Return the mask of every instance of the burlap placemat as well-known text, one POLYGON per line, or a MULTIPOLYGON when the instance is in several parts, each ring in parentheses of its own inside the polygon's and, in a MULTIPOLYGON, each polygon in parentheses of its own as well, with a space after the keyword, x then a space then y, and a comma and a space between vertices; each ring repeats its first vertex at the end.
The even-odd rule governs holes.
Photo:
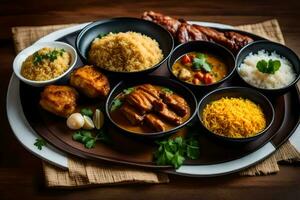
MULTIPOLYGON (((45 182, 48 187, 85 187, 93 185, 121 184, 128 183, 167 183, 169 180, 167 175, 134 168, 100 164, 93 163, 93 162, 69 158, 68 162, 69 170, 64 170, 43 161, 43 166, 45 177, 45 182)), ((240 173, 240 175, 254 176, 257 175, 265 175, 278 172, 279 170, 278 161, 287 161, 291 162, 300 160, 300 153, 287 141, 281 148, 277 150, 275 154, 256 165, 240 173)), ((40 27, 16 27, 12 28, 13 36, 16 52, 18 52, 35 42, 39 38, 53 31, 74 25, 75 24, 69 24, 67 25, 39 26, 40 27)), ((238 29, 245 30, 277 42, 284 43, 284 39, 277 20, 275 19, 256 24, 237 26, 238 29)))

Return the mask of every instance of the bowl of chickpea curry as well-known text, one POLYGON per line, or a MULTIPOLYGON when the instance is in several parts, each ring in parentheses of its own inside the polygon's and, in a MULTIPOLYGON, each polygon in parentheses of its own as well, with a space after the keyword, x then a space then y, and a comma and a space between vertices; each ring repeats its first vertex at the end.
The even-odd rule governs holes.
POLYGON ((178 46, 173 52, 168 61, 168 66, 169 70, 172 75, 176 79, 193 88, 199 88, 214 89, 220 85, 232 75, 235 69, 235 59, 231 52, 224 47, 217 44, 211 42, 199 41, 193 41, 178 46))

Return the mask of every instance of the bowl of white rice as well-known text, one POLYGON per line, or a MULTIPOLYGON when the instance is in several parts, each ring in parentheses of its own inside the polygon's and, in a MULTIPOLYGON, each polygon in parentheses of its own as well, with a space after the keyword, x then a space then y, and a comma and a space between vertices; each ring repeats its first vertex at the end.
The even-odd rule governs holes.
POLYGON ((299 58, 292 50, 285 46, 281 44, 265 40, 261 41, 258 41, 251 43, 243 48, 238 54, 236 60, 237 72, 239 76, 247 85, 257 89, 263 92, 271 94, 283 94, 290 90, 298 81, 300 77, 300 63, 299 58))

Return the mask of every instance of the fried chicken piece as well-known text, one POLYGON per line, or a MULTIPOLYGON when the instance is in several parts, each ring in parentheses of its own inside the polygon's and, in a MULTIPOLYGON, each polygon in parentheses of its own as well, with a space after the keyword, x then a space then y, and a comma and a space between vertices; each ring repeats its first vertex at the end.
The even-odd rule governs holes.
POLYGON ((166 130, 166 126, 165 123, 164 123, 154 114, 147 114, 145 117, 145 123, 149 124, 149 126, 151 126, 154 130, 159 131, 164 131, 166 130))
POLYGON ((142 122, 144 118, 141 114, 140 116, 137 111, 131 106, 127 103, 126 103, 120 108, 121 110, 121 112, 132 125, 136 125, 142 122))
POLYGON ((100 98, 105 98, 108 94, 110 90, 110 86, 107 77, 103 74, 97 69, 95 67, 86 65, 75 70, 71 75, 70 80, 70 84, 88 97, 93 98, 99 97, 100 98))
POLYGON ((41 98, 39 103, 43 109, 44 109, 56 115, 64 117, 67 117, 75 111, 77 98, 78 98, 78 94, 76 90, 73 88, 68 86, 48 85, 50 86, 46 86, 41 94, 41 98))
POLYGON ((177 114, 181 117, 187 116, 189 107, 188 105, 184 98, 181 97, 175 94, 163 93, 162 93, 161 97, 162 96, 164 103, 165 103, 177 114))
POLYGON ((155 100, 153 103, 154 109, 158 114, 166 120, 173 124, 178 125, 180 125, 182 122, 180 117, 176 115, 173 111, 169 110, 166 104, 161 101, 163 100, 155 100))

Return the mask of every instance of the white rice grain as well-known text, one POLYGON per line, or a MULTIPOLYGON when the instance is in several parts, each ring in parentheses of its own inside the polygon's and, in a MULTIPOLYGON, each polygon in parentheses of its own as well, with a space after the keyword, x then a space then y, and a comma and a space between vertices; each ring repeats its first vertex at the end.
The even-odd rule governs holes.
POLYGON ((271 53, 264 50, 260 50, 257 54, 250 53, 244 60, 242 64, 238 68, 238 72, 245 81, 252 85, 260 88, 269 89, 276 89, 281 88, 287 86, 296 79, 296 75, 293 69, 293 67, 289 60, 282 56, 278 55, 275 51, 271 53), (269 74, 260 72, 256 67, 257 62, 263 59, 267 61, 267 63, 270 59, 274 60, 278 60, 281 62, 281 66, 278 71, 275 72, 275 74, 269 74))

